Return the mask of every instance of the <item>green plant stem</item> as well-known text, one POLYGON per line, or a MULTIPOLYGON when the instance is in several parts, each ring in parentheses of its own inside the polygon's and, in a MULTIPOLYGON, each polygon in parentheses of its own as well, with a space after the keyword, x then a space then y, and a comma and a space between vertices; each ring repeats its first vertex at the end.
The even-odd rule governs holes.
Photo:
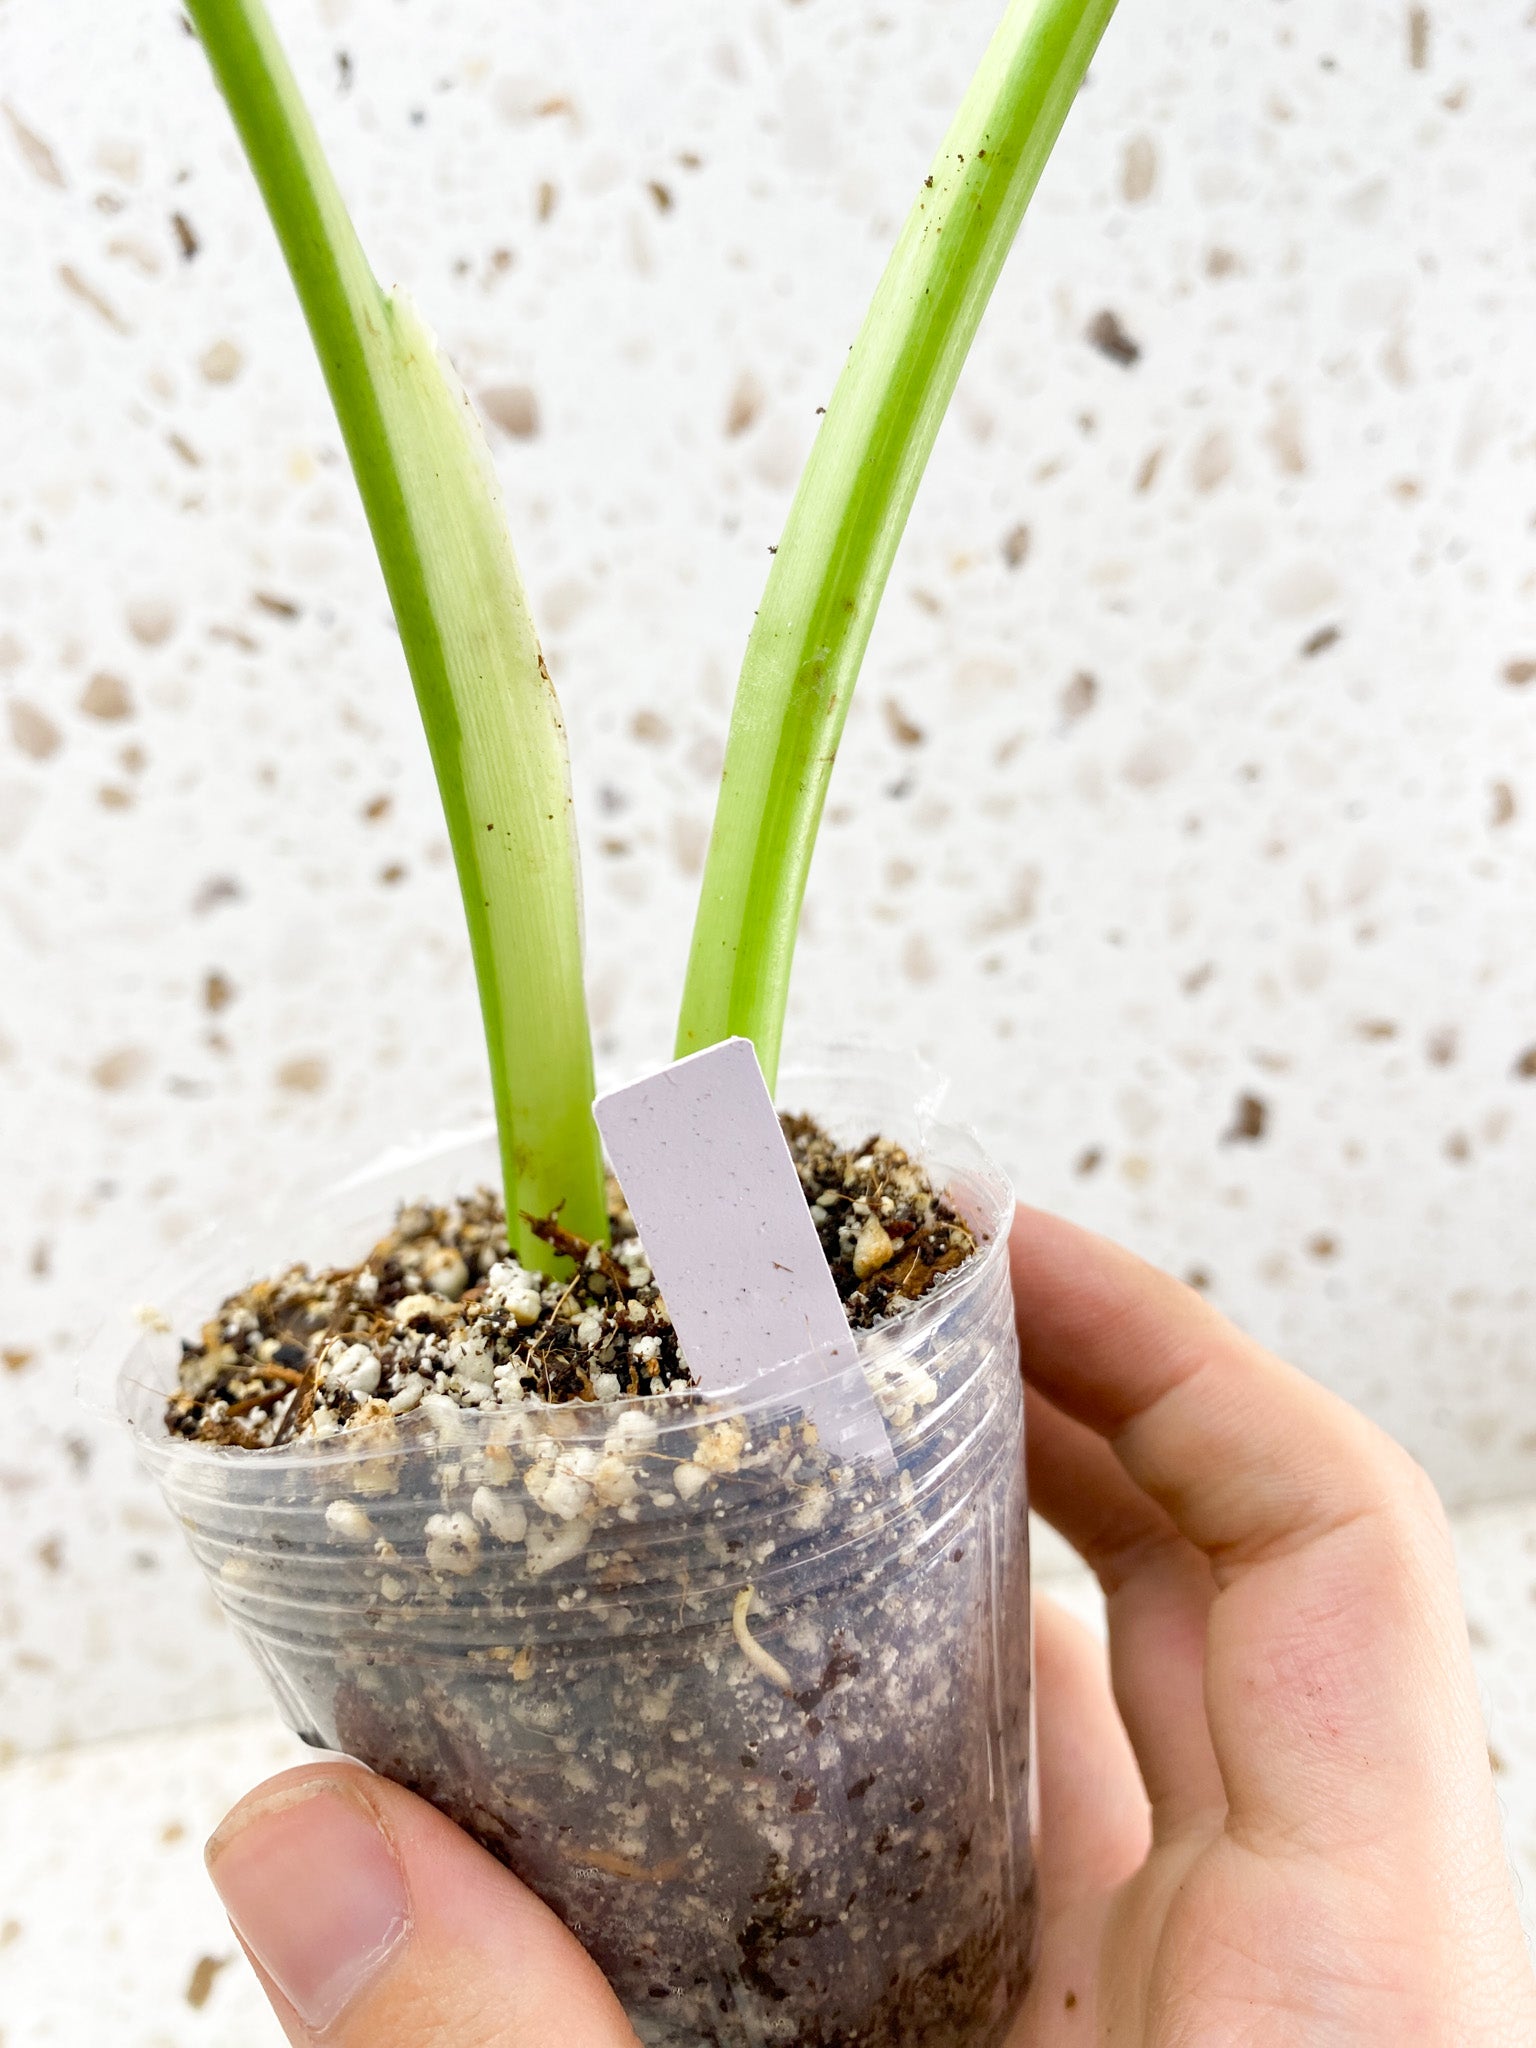
POLYGON ((594 1078, 583 982, 579 882, 564 730, 508 536, 498 486, 474 411, 427 329, 403 298, 382 292, 368 265, 262 0, 186 0, 265 200, 315 343, 364 504, 427 733, 464 900, 490 1059, 510 1236, 523 1263, 550 1271, 555 1257, 521 1219, 558 1211, 565 1227, 591 1240, 608 1238, 601 1150, 591 1111, 594 1078))
POLYGON ((789 514, 744 659, 691 951, 676 1048, 679 1058, 736 1033, 752 1037, 770 1086, 774 1085, 797 926, 823 804, 851 695, 887 577, 932 446, 977 326, 1054 142, 1111 16, 1116 0, 1012 0, 909 217, 834 392, 789 514))

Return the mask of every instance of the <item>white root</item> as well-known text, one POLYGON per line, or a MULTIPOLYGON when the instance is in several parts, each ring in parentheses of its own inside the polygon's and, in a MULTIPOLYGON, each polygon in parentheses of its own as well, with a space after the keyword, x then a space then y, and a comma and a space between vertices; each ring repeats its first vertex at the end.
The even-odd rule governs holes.
POLYGON ((754 1590, 749 1584, 736 1595, 732 1619, 733 1634, 747 1662, 786 1695, 793 1696, 793 1681, 788 1671, 768 1650, 754 1639, 749 1630, 747 1619, 754 1590))

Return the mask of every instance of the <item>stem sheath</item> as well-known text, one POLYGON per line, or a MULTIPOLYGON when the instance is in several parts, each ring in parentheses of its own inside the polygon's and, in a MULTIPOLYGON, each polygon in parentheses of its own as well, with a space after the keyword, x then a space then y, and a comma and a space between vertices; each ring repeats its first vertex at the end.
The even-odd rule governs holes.
POLYGON ((521 1219, 559 1211, 563 1226, 584 1238, 607 1241, 601 1150, 591 1112, 593 1069, 583 981, 579 882, 564 729, 511 545, 495 475, 471 404, 426 327, 401 295, 382 292, 370 269, 262 0, 185 0, 258 181, 313 337, 364 504, 429 741, 463 897, 487 1039, 512 1245, 524 1264, 549 1271, 555 1256, 521 1219))

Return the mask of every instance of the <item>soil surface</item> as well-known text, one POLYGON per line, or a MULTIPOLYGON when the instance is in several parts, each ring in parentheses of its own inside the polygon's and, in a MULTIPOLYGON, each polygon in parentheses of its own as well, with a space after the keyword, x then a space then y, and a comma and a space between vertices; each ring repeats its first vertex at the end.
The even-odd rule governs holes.
MULTIPOLYGON (((300 1264, 228 1297, 195 1342, 184 1342, 179 1388, 166 1406, 170 1434, 251 1450, 376 1423, 428 1403, 493 1409, 535 1402, 601 1401, 687 1388, 693 1381, 617 1182, 609 1181, 611 1245, 593 1245, 562 1228, 556 1218, 526 1220, 559 1257, 557 1277, 528 1270, 511 1255, 501 1198, 488 1189, 447 1205, 414 1204, 401 1208, 393 1228, 359 1264, 316 1272, 300 1264)), ((976 1240, 907 1152, 877 1136, 855 1149, 841 1147, 808 1116, 780 1119, 831 1271, 853 1328, 863 1328, 900 1314, 972 1255, 976 1240)))

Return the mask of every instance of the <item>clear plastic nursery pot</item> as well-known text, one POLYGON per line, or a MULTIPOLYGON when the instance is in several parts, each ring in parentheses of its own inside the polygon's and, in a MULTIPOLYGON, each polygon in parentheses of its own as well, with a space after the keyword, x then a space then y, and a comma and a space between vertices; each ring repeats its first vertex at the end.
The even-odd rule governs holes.
MULTIPOLYGON (((1006 1264, 1009 1187, 967 1134, 938 1124, 911 1090, 872 1088, 847 1071, 792 1077, 780 1093, 846 1140, 881 1130, 915 1151, 985 1243, 976 1257, 902 1317, 859 1335, 860 1364, 886 1416, 895 1470, 829 1459, 778 1373, 741 1398, 673 1394, 601 1404, 414 1411, 382 1427, 251 1453, 169 1438, 162 1418, 180 1347, 164 1335, 144 1336, 120 1371, 118 1403, 228 1616, 252 1649, 287 1720, 308 1741, 352 1754, 431 1799, 530 1884, 581 1937, 616 1988, 642 2041, 665 2048, 990 2043, 1003 2034, 1033 1959, 1034 1895, 1029 1799, 1030 1651, 1021 1393, 1006 1264)), ((495 1178, 490 1134, 394 1159, 269 1222, 260 1240, 224 1241, 160 1308, 189 1329, 259 1270, 360 1257, 405 1199, 447 1199, 495 1178)))

